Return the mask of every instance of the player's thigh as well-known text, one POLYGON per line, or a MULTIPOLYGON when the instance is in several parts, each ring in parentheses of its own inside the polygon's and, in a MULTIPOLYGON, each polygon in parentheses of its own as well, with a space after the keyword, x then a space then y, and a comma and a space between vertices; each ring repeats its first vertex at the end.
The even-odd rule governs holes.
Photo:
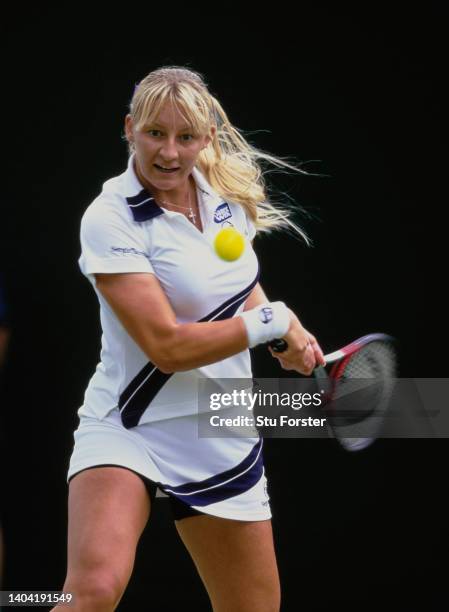
POLYGON ((194 562, 212 601, 214 612, 278 612, 280 604, 280 586, 274 546, 271 520, 249 522, 224 519, 207 515, 201 515, 184 519, 176 522, 177 529, 194 562))
POLYGON ((138 475, 128 469, 117 467, 99 467, 85 470, 74 476, 69 483, 68 550, 68 574, 72 579, 91 573, 108 571, 119 582, 126 582, 132 570, 137 544, 150 515, 150 498, 144 482, 138 475))

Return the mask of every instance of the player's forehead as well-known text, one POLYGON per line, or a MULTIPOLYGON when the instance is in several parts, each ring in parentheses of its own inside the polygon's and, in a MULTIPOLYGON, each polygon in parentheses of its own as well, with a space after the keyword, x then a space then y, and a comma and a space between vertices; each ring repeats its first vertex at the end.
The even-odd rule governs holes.
POLYGON ((150 106, 148 115, 144 121, 145 128, 150 125, 161 129, 177 131, 187 130, 199 134, 207 133, 209 127, 207 119, 202 113, 198 112, 194 105, 184 104, 179 101, 165 100, 150 106))
POLYGON ((153 115, 151 119, 152 124, 162 128, 179 130, 192 129, 193 127, 192 123, 184 110, 173 104, 169 103, 164 103, 153 115))

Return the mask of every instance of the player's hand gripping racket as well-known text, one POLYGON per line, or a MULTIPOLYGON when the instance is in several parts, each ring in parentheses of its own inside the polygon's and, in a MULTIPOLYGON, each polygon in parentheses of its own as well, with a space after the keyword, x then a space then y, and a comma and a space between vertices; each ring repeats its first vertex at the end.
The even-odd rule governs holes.
MULTIPOLYGON (((336 351, 325 355, 326 366, 332 364, 329 374, 322 365, 315 368, 314 373, 320 393, 324 393, 325 402, 323 406, 326 414, 329 431, 346 450, 357 451, 367 447, 378 437, 388 410, 397 372, 397 355, 394 338, 385 334, 376 333, 364 336, 336 351)), ((281 338, 268 343, 274 352, 281 353, 288 349, 287 342, 281 338)))

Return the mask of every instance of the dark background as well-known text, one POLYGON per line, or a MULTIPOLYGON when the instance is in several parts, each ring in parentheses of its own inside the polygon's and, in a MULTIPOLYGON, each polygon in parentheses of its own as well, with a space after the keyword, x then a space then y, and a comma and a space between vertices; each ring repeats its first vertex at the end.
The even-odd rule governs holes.
MULTIPOLYGON (((198 8, 182 13, 166 5, 150 13, 131 6, 99 17, 39 8, 13 14, 3 22, 4 80, 3 146, 6 159, 3 184, 0 266, 6 278, 13 334, 7 366, 3 372, 1 406, 2 468, 1 512, 7 553, 3 590, 60 590, 66 567, 66 473, 83 392, 98 360, 100 335, 95 294, 78 270, 80 217, 105 180, 124 171, 128 154, 121 138, 124 116, 136 82, 160 65, 186 65, 204 74, 213 94, 220 99, 231 120, 257 147, 307 163, 304 169, 324 176, 284 177, 270 174, 274 186, 288 193, 309 212, 299 219, 313 240, 312 249, 283 234, 256 239, 262 270, 262 283, 270 299, 283 299, 329 351, 366 332, 383 331, 397 336, 401 349, 401 376, 414 377, 448 376, 443 351, 445 330, 442 322, 444 292, 442 217, 447 202, 442 89, 447 76, 447 18, 439 2, 416 7, 364 3, 362 8, 299 5, 258 10, 247 20, 236 6, 198 8)), ((448 597, 442 592, 447 508, 446 440, 383 440, 359 455, 346 454, 327 440, 266 440, 265 464, 270 481, 275 531, 283 589, 283 611, 347 609, 439 610, 448 597)), ((207 599, 161 499, 141 540, 135 572, 118 610, 209 610, 207 599)), ((254 350, 254 371, 259 377, 282 375, 263 348, 254 350)))

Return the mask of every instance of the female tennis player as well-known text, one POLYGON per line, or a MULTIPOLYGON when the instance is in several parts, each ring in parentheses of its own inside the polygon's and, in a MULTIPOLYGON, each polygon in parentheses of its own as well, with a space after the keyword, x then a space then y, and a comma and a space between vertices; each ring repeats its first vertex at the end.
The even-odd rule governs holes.
POLYGON ((85 393, 69 468, 68 569, 63 591, 73 593, 76 610, 100 612, 116 609, 132 573, 137 543, 147 522, 156 493, 168 496, 178 531, 204 583, 215 612, 275 612, 280 607, 280 589, 270 520, 271 516, 259 437, 198 438, 198 379, 203 378, 251 378, 249 348, 283 336, 289 349, 278 358, 282 366, 309 375, 316 363, 325 363, 318 343, 283 302, 270 302, 259 284, 259 264, 251 243, 256 233, 286 226, 303 233, 288 217, 289 209, 268 203, 259 162, 263 159, 287 169, 288 163, 253 148, 231 124, 222 107, 196 71, 177 67, 164 67, 149 74, 136 87, 124 125, 130 153, 127 171, 105 182, 102 191, 85 212, 81 225, 81 270, 91 282, 99 300, 102 335, 101 359, 85 393), (245 247, 241 256, 233 262, 220 258, 214 250, 215 237, 225 227, 232 227, 244 237, 245 247))

